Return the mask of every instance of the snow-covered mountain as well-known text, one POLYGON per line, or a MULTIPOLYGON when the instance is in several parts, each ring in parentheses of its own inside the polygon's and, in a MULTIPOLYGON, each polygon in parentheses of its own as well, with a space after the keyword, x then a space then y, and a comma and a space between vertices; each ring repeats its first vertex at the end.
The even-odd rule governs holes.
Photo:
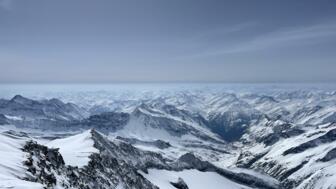
POLYGON ((26 185, 32 188, 157 188, 187 188, 196 189, 200 187, 217 188, 336 188, 335 178, 336 148, 336 92, 331 90, 302 89, 294 90, 228 90, 212 89, 206 90, 197 88, 178 90, 156 90, 134 91, 130 90, 114 92, 105 91, 49 94, 32 99, 18 95, 12 98, 0 100, 0 143, 5 158, 0 160, 0 186, 19 188, 26 185), (197 178, 207 178, 204 182, 196 184, 197 178))
POLYGON ((17 125, 22 127, 26 127, 42 129, 48 129, 49 125, 53 127, 72 120, 80 120, 89 115, 85 109, 81 108, 76 105, 72 103, 64 103, 59 100, 54 98, 47 100, 34 100, 26 98, 20 95, 15 95, 12 99, 6 100, 2 99, 0 102, 0 120, 4 120, 1 122, 17 125))
MULTIPOLYGON (((0 186, 6 188, 41 188, 45 187, 50 188, 115 188, 149 188, 157 189, 160 184, 145 178, 153 177, 152 172, 162 170, 180 173, 188 172, 202 174, 214 175, 224 183, 228 183, 236 188, 250 188, 250 186, 265 188, 276 188, 277 185, 271 184, 264 180, 249 174, 236 173, 222 168, 219 168, 208 162, 200 160, 192 154, 188 153, 174 160, 163 157, 160 153, 142 150, 137 148, 126 142, 116 139, 112 140, 100 133, 94 130, 89 130, 79 134, 63 138, 51 140, 30 138, 26 133, 18 133, 14 131, 3 132, 0 136, 0 145, 6 147, 1 153, 5 155, 0 161, 1 169, 0 182, 0 186)), ((183 181, 183 177, 178 179, 177 185, 183 181)), ((213 188, 221 188, 222 186, 214 184, 213 188)), ((184 178, 190 179, 190 175, 184 178)), ((169 178, 172 182, 176 181, 169 178)))

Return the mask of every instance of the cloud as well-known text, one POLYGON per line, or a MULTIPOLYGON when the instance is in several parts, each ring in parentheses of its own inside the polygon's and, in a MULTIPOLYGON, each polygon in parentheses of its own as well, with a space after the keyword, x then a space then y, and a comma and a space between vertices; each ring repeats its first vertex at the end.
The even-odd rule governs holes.
POLYGON ((304 44, 312 44, 332 36, 336 36, 336 22, 329 22, 331 23, 318 24, 310 26, 291 28, 287 28, 279 30, 264 34, 262 33, 255 37, 254 38, 238 42, 229 46, 225 46, 220 49, 211 49, 199 54, 195 57, 206 56, 210 56, 228 54, 248 52, 279 47, 286 47, 301 43, 304 44))
POLYGON ((0 9, 7 10, 8 11, 12 9, 12 0, 0 0, 0 9))

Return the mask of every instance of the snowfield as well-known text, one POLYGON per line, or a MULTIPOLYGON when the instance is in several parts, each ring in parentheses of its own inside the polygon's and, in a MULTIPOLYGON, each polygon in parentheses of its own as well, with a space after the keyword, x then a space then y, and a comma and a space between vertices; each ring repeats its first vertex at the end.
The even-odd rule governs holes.
POLYGON ((179 177, 183 179, 190 189, 204 189, 208 188, 215 189, 248 189, 249 187, 244 186, 231 181, 231 180, 225 178, 216 173, 212 172, 201 172, 197 170, 186 170, 178 172, 176 171, 159 170, 155 169, 149 169, 147 174, 141 173, 144 177, 156 185, 161 189, 177 189, 173 185, 169 184, 172 182, 176 182, 179 177))
POLYGON ((91 130, 89 130, 80 134, 61 139, 57 139, 50 142, 45 145, 51 148, 59 148, 59 151, 63 157, 64 160, 66 165, 68 165, 82 167, 88 164, 89 160, 89 156, 93 153, 98 153, 99 151, 95 148, 93 147, 94 143, 92 139, 91 130))

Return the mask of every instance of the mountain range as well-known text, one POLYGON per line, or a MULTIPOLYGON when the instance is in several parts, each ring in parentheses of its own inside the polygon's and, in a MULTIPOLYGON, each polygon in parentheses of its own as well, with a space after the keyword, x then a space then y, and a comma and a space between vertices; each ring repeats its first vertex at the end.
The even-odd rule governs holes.
POLYGON ((33 99, 17 95, 10 99, 0 99, 0 144, 2 157, 0 161, 0 187, 9 188, 135 188, 189 189, 208 188, 304 188, 319 189, 336 188, 336 92, 320 90, 286 90, 267 92, 252 92, 201 90, 181 90, 166 92, 131 92, 117 93, 99 92, 93 93, 59 94, 52 98, 41 97, 33 99), (195 178, 205 178, 201 183, 195 178))

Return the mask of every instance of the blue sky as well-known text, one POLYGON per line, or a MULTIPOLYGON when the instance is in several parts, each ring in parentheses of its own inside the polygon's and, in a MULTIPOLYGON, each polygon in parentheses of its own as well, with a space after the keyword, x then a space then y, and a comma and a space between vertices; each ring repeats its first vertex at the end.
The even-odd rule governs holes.
POLYGON ((336 2, 332 0, 284 0, 280 1, 260 0, 247 1, 243 0, 171 0, 167 1, 161 0, 59 0, 55 1, 45 0, 0 0, 0 82, 5 83, 98 83, 121 82, 269 82, 336 82, 336 2))

